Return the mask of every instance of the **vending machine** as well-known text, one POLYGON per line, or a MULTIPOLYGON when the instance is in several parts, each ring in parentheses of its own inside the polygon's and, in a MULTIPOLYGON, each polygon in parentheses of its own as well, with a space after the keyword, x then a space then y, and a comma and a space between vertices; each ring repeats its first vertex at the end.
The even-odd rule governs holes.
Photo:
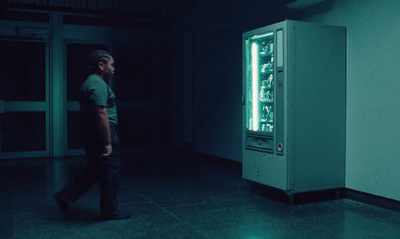
POLYGON ((283 190, 288 193, 293 193, 343 188, 345 181, 346 100, 346 32, 344 27, 332 26, 287 20, 282 22, 243 33, 243 144, 242 153, 243 178, 255 182, 283 190))

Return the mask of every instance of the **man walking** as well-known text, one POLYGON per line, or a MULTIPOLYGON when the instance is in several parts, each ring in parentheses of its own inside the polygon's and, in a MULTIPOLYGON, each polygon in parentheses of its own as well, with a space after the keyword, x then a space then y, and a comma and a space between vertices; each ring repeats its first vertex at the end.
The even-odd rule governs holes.
POLYGON ((82 124, 81 131, 87 159, 87 166, 79 173, 59 192, 54 194, 55 199, 61 212, 66 215, 68 211, 69 202, 75 202, 92 186, 97 182, 99 183, 101 196, 100 201, 100 211, 102 220, 109 220, 126 219, 131 216, 121 213, 118 209, 117 193, 118 189, 118 180, 117 175, 120 169, 119 140, 116 130, 118 122, 117 112, 115 102, 115 95, 107 83, 114 74, 114 60, 109 52, 102 50, 96 50, 90 56, 90 66, 92 73, 83 84, 80 89, 80 104, 82 120, 82 124))

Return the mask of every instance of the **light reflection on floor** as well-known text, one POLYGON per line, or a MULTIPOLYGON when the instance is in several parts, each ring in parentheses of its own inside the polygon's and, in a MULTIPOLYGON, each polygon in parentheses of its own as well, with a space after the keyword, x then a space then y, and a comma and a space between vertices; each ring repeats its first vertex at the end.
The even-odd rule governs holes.
POLYGON ((71 158, 16 160, 3 160, 0 169, 0 238, 175 238, 313 238, 400 238, 400 213, 345 199, 295 205, 290 205, 256 193, 252 193, 249 184, 241 178, 241 164, 209 158, 202 155, 182 154, 175 155, 157 154, 140 154, 124 160, 119 193, 119 199, 121 210, 128 212, 133 216, 130 220, 104 222, 99 220, 99 195, 98 186, 94 187, 76 203, 71 205, 70 212, 71 216, 67 219, 62 218, 52 198, 53 192, 58 191, 82 166, 83 158, 71 158))

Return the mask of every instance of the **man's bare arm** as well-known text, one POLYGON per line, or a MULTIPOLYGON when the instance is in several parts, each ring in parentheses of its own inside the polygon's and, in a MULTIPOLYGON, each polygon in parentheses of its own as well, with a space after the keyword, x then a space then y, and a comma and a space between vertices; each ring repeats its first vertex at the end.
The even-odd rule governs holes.
POLYGON ((109 121, 107 112, 105 107, 104 106, 100 106, 98 107, 99 125, 99 129, 101 134, 100 134, 104 143, 104 152, 102 155, 103 157, 107 157, 107 158, 111 155, 112 151, 111 141, 109 125, 109 121))

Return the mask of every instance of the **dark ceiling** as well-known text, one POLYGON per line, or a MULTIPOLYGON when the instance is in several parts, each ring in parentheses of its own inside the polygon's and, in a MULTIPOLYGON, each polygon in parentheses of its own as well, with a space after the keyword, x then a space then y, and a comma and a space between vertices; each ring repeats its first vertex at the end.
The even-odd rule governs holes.
POLYGON ((219 2, 226 5, 236 1, 240 1, 248 3, 259 1, 270 2, 276 5, 277 3, 284 5, 295 0, 57 0, 59 1, 51 0, 0 0, 0 3, 3 9, 19 9, 42 10, 55 10, 74 13, 99 14, 106 14, 114 13, 134 15, 136 17, 161 18, 167 18, 183 11, 189 11, 201 6, 212 3, 219 2))

